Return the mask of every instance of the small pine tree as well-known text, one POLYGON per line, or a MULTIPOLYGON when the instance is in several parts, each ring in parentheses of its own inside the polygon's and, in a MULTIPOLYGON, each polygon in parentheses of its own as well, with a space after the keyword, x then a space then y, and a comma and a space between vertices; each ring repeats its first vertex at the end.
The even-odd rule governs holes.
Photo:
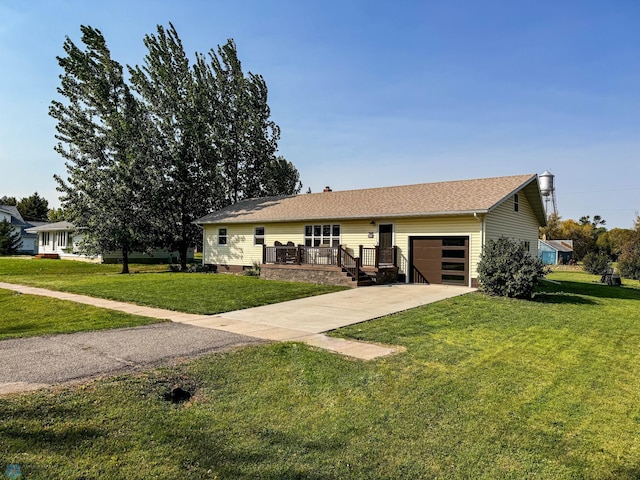
POLYGON ((478 265, 478 278, 484 291, 493 295, 528 299, 532 298, 537 281, 545 275, 545 267, 540 259, 531 255, 526 249, 523 243, 512 241, 502 236, 497 240, 490 240, 485 247, 478 265))
POLYGON ((583 267, 586 272, 596 275, 604 275, 611 265, 609 257, 605 253, 601 253, 589 252, 583 259, 583 267))
POLYGON ((18 249, 22 246, 22 243, 19 232, 15 232, 10 222, 4 219, 0 223, 0 255, 11 255, 17 253, 18 249))

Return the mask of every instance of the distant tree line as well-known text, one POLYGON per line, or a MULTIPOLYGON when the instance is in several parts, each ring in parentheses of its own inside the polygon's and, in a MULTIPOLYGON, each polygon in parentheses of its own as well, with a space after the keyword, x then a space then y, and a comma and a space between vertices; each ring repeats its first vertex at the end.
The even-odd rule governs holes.
POLYGON ((82 248, 88 253, 120 250, 123 256, 123 274, 128 271, 129 252, 163 248, 179 251, 182 268, 186 268, 187 250, 200 240, 201 230, 192 222, 208 213, 246 198, 298 193, 302 186, 296 166, 276 153, 281 130, 270 117, 266 82, 262 76, 243 72, 233 39, 206 54, 196 53, 194 63, 190 61, 172 24, 167 29, 158 25, 156 34, 145 35, 144 43, 148 51, 141 66, 127 67, 129 78, 125 78, 123 66, 113 59, 101 31, 89 26, 81 26, 81 48, 67 37, 63 45, 65 55, 57 58, 62 71, 58 89, 61 99, 52 101, 49 113, 57 122, 57 152, 65 159, 68 177, 55 176, 66 218, 85 232, 82 248))
POLYGON ((603 270, 610 267, 611 262, 617 262, 617 266, 620 273, 624 278, 640 279, 640 215, 636 217, 633 229, 614 228, 610 230, 605 229, 606 221, 597 214, 592 219, 589 215, 581 217, 578 221, 570 219, 562 221, 559 215, 551 215, 548 219, 547 226, 540 229, 541 237, 551 240, 569 239, 573 241, 574 258, 579 261, 583 261, 586 269, 592 273, 601 274, 603 270))

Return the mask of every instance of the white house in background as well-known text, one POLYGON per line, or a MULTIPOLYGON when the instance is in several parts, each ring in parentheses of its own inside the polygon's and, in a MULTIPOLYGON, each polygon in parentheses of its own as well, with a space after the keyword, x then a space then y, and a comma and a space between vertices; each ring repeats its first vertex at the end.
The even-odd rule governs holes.
MULTIPOLYGON (((81 253, 79 246, 83 235, 71 222, 63 221, 54 223, 49 223, 26 229, 28 232, 37 236, 38 256, 53 258, 90 261, 98 263, 122 263, 122 252, 105 252, 96 256, 89 256, 81 253)), ((165 250, 156 250, 151 253, 131 252, 129 256, 129 263, 178 263, 178 253, 165 250)), ((188 251, 188 261, 193 261, 193 250, 188 251)))
POLYGON ((476 286, 477 282, 477 266, 486 241, 504 236, 523 243, 533 256, 537 254, 539 227, 547 224, 537 174, 514 176, 343 191, 332 191, 327 187, 323 193, 252 199, 242 201, 201 218, 196 223, 203 227, 203 263, 218 271, 239 271, 260 263, 262 277, 326 283, 342 283, 345 273, 351 280, 351 284, 363 285, 397 280, 409 283, 438 283, 476 286))
POLYGON ((27 232, 27 229, 34 226, 35 222, 26 222, 18 211, 17 207, 8 205, 0 205, 0 222, 5 220, 11 224, 15 232, 19 234, 22 241, 22 244, 19 250, 20 253, 24 253, 33 254, 37 252, 37 239, 35 234, 27 232))

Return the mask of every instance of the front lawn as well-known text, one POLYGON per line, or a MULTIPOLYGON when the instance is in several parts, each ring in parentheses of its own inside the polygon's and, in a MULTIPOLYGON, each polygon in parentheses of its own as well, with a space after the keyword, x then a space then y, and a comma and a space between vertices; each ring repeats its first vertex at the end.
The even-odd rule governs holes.
POLYGON ((640 291, 636 285, 619 288, 592 283, 597 277, 564 272, 550 276, 562 284, 545 284, 534 301, 510 300, 471 294, 339 330, 338 335, 407 346, 406 353, 369 362, 356 361, 294 343, 259 346, 198 359, 178 366, 63 389, 0 398, 0 461, 19 465, 26 478, 250 478, 283 479, 460 478, 631 479, 640 477, 640 291), (174 406, 163 395, 177 383, 196 393, 192 401, 174 406))
POLYGON ((72 302, 31 295, 25 295, 12 291, 0 289, 0 340, 12 338, 35 336, 50 334, 63 334, 76 332, 140 326, 165 321, 84 305, 72 302))
POLYGON ((0 258, 0 281, 28 285, 128 302, 178 311, 201 314, 214 314, 253 307, 343 290, 343 287, 261 280, 255 277, 220 274, 188 273, 172 273, 166 271, 167 266, 149 265, 131 265, 132 275, 119 275, 119 265, 106 265, 90 264, 76 261, 0 258))

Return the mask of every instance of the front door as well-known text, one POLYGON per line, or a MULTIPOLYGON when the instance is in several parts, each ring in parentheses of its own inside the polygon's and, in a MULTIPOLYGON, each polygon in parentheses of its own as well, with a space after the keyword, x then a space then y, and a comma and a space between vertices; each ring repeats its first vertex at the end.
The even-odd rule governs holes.
POLYGON ((390 265, 393 264, 393 224, 379 224, 379 264, 386 264, 390 265))

